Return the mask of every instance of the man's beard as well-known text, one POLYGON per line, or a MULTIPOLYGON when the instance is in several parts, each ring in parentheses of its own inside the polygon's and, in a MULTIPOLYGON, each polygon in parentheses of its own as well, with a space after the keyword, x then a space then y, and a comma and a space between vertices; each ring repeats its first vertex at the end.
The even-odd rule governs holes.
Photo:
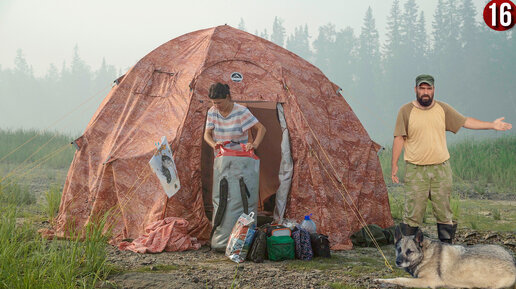
POLYGON ((427 94, 425 94, 421 96, 422 97, 417 96, 417 100, 419 104, 425 107, 431 106, 433 99, 434 98, 427 94), (425 99, 422 98, 425 97, 429 97, 425 99))

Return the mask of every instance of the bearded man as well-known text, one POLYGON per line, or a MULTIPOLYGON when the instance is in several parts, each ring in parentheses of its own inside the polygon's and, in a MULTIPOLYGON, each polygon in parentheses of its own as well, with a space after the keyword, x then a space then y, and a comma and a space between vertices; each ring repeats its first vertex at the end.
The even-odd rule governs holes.
POLYGON ((398 168, 397 163, 403 149, 406 166, 404 183, 405 199, 403 221, 400 225, 403 235, 414 235, 422 222, 428 198, 431 200, 433 212, 437 222, 437 230, 439 239, 443 242, 452 243, 458 223, 452 221, 453 214, 450 207, 450 199, 452 188, 452 173, 449 161, 450 156, 447 148, 445 131, 456 133, 462 127, 478 130, 487 129, 502 131, 511 129, 512 125, 503 121, 503 117, 499 118, 492 122, 484 122, 471 117, 465 117, 446 103, 434 100, 434 78, 430 75, 418 75, 416 79, 415 91, 416 95, 416 100, 402 106, 398 114, 395 127, 392 153, 391 176, 393 183, 400 183, 397 176, 398 168))

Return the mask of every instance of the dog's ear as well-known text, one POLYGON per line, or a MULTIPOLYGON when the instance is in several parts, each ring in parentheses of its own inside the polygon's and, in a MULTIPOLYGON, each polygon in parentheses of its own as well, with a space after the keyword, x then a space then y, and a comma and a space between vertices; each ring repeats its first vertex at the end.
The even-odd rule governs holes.
POLYGON ((402 237, 402 234, 400 226, 396 226, 394 236, 394 241, 395 245, 402 237))
POLYGON ((419 246, 420 246, 421 248, 422 244, 424 238, 423 233, 420 229, 418 229, 415 235, 414 239, 419 246))

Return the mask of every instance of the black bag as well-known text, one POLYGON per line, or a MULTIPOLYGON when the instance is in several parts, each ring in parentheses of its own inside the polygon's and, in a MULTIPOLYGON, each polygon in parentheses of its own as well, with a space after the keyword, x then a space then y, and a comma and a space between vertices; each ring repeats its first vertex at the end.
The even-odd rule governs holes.
POLYGON ((329 258, 331 257, 330 248, 330 243, 328 237, 328 236, 322 234, 312 233, 311 232, 310 236, 312 248, 314 256, 315 257, 320 257, 329 258))
POLYGON ((264 261, 266 259, 267 245, 267 236, 265 232, 262 228, 257 228, 255 233, 254 240, 248 253, 247 258, 248 259, 256 263, 260 263, 264 261))

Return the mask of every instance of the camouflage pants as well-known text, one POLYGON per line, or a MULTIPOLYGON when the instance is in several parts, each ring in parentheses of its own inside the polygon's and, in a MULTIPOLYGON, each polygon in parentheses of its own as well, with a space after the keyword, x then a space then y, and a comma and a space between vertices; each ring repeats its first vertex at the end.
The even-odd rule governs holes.
POLYGON ((452 220, 453 214, 450 207, 450 199, 452 187, 452 173, 449 161, 443 163, 434 165, 416 165, 406 162, 404 190, 405 188, 405 204, 404 209, 403 222, 413 227, 420 226, 423 220, 427 204, 427 199, 431 200, 434 215, 438 223, 448 224, 452 224, 452 220))

